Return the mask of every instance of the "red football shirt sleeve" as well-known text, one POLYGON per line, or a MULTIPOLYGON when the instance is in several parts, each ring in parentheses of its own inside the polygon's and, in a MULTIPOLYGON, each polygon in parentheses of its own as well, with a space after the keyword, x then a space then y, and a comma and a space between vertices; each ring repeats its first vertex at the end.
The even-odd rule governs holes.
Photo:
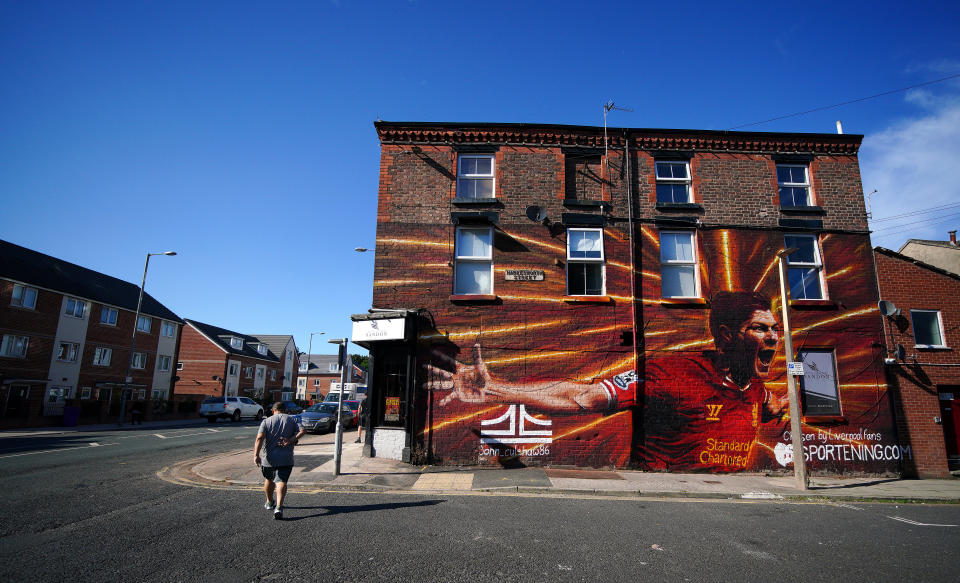
POLYGON ((630 370, 600 382, 607 396, 608 410, 621 410, 633 406, 637 403, 637 390, 640 382, 636 371, 630 370))

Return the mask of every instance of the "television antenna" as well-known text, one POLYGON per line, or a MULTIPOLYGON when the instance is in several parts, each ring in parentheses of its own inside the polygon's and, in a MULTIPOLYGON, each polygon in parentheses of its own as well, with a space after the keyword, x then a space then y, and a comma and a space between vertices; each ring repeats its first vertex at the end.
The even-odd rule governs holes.
POLYGON ((614 110, 618 111, 633 112, 632 109, 616 106, 613 100, 608 100, 602 107, 603 112, 604 134, 604 187, 606 187, 606 183, 608 180, 609 173, 608 162, 608 146, 607 123, 607 116, 609 112, 614 110))

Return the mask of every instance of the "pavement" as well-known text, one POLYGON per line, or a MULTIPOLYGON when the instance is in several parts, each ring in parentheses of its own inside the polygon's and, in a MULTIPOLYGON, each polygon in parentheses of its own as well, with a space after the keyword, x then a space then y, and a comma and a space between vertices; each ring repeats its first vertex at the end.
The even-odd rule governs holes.
MULTIPOLYGON (((753 474, 685 474, 623 470, 570 468, 527 467, 506 469, 498 466, 417 466, 390 459, 363 457, 361 444, 354 442, 356 432, 345 432, 341 458, 340 476, 335 474, 333 435, 307 435, 296 448, 296 464, 288 486, 294 491, 356 491, 401 493, 486 494, 573 497, 595 496, 754 500, 818 500, 917 503, 960 503, 960 476, 944 479, 903 479, 892 477, 838 477, 812 476, 809 490, 800 490, 792 476, 753 474)), ((264 480, 253 461, 252 446, 241 450, 200 458, 189 459, 158 471, 158 477, 185 485, 221 489, 260 489, 264 480)), ((149 422, 136 426, 111 424, 75 427, 30 429, 0 432, 0 438, 72 432, 145 429, 207 425, 205 420, 190 420, 149 422)))

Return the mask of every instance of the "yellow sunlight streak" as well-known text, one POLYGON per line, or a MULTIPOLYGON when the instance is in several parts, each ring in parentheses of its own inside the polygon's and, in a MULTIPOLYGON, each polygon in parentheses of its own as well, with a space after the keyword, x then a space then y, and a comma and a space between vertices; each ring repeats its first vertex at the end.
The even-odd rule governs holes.
POLYGON ((524 361, 530 361, 569 356, 578 352, 574 351, 551 351, 549 352, 545 352, 530 354, 526 354, 521 356, 497 359, 485 359, 485 363, 488 365, 496 365, 524 361))
POLYGON ((770 273, 778 264, 778 258, 774 257, 771 261, 767 266, 753 289, 754 292, 758 291, 763 284, 766 278, 770 273))
POLYGON ((848 266, 848 267, 832 273, 826 276, 826 279, 831 279, 835 277, 846 273, 852 270, 853 268, 852 266, 848 266))
POLYGON ((450 244, 447 242, 443 242, 424 240, 394 239, 387 238, 383 239, 377 239, 376 244, 387 243, 401 245, 429 246, 449 248, 450 244))
POLYGON ((673 351, 698 346, 708 345, 713 343, 713 339, 707 339, 705 340, 695 341, 668 346, 662 349, 665 350, 669 350, 673 351))
POLYGON ((660 242, 645 226, 641 226, 641 233, 649 239, 653 243, 655 247, 659 248, 660 242))
POLYGON ((561 325, 567 323, 567 320, 555 320, 551 321, 497 328, 478 330, 473 330, 462 332, 451 332, 446 336, 451 339, 478 336, 490 336, 534 329, 561 325))
POLYGON ((425 280, 378 280, 374 282, 374 286, 406 285, 418 284, 429 283, 425 280))
POLYGON ((580 336, 612 331, 626 327, 622 325, 611 325, 605 327, 589 329, 576 332, 569 333, 568 336, 580 336))
POLYGON ((500 408, 503 405, 497 405, 465 415, 436 424, 431 427, 425 428, 421 435, 426 435, 432 431, 434 432, 450 425, 456 424, 474 417, 480 416, 500 408))
POLYGON ((634 368, 633 364, 633 354, 628 355, 628 356, 613 364, 591 374, 593 375, 581 377, 574 380, 584 382, 593 382, 594 379, 606 377, 613 371, 621 372, 626 369, 630 369, 634 368))
POLYGON ((792 332, 795 334, 801 333, 812 329, 821 326, 854 317, 864 315, 871 313, 875 313, 879 314, 877 306, 870 306, 856 311, 850 312, 821 321, 802 328, 796 329, 792 332))
MULTIPOLYGON (((554 436, 553 440, 555 442, 562 439, 600 424, 630 412, 628 409, 614 414, 605 416, 581 426, 576 427, 560 435, 554 436)), ((531 446, 523 450, 520 455, 543 445, 544 444, 536 444, 535 446, 531 446)))
POLYGON ((511 238, 521 241, 537 245, 554 251, 561 254, 566 255, 566 247, 544 242, 505 231, 511 238))
POLYGON ((726 278, 726 291, 734 291, 733 276, 729 235, 729 231, 723 230, 721 233, 721 241, 723 257, 725 280, 726 278))

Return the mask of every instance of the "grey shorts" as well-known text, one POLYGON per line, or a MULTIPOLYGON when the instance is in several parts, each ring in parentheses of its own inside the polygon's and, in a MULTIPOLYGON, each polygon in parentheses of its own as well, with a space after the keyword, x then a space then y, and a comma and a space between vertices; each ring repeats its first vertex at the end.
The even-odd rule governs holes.
POLYGON ((294 466, 285 466, 273 467, 261 466, 262 475, 265 479, 270 480, 276 483, 285 483, 289 480, 293 467, 294 466))

